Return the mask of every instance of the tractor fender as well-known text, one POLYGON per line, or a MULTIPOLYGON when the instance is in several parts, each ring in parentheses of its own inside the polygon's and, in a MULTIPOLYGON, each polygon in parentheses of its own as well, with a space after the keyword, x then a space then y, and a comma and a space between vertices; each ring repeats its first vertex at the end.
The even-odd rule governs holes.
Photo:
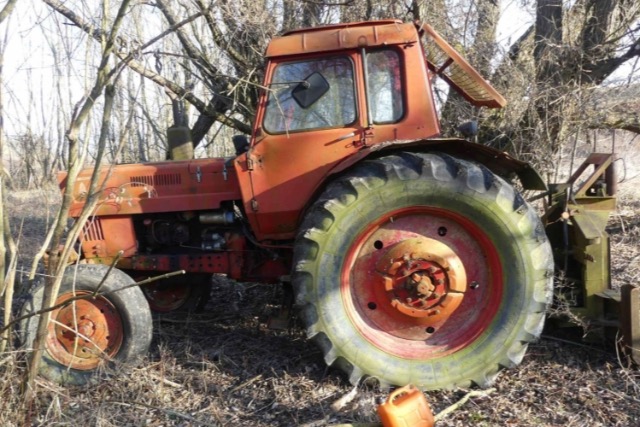
POLYGON ((342 161, 331 170, 328 177, 341 173, 365 158, 376 157, 395 151, 404 150, 420 152, 440 152, 452 155, 452 156, 482 164, 496 174, 502 177, 508 178, 515 174, 519 179, 524 189, 529 190, 547 190, 546 184, 537 171, 528 163, 515 159, 507 153, 490 147, 458 138, 435 138, 422 140, 396 140, 365 147, 357 153, 342 161))

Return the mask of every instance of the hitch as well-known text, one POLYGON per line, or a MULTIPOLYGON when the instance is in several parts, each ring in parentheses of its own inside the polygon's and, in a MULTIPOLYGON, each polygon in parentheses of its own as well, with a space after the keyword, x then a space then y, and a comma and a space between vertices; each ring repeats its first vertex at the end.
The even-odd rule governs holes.
POLYGON ((603 339, 605 328, 616 327, 621 331, 623 351, 636 363, 640 365, 640 288, 625 284, 620 290, 611 287, 610 242, 606 227, 611 212, 615 209, 617 184, 613 154, 592 153, 572 175, 566 183, 551 184, 548 194, 548 207, 542 219, 545 229, 553 248, 556 270, 566 286, 560 287, 560 297, 569 303, 572 314, 588 321, 592 325, 602 327, 588 333, 587 339, 603 339))

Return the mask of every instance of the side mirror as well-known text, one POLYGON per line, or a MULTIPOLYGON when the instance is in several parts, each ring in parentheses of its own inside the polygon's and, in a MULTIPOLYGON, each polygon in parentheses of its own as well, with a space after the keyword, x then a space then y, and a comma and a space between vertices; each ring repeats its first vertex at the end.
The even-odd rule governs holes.
POLYGON ((302 82, 295 86, 292 90, 292 96, 301 108, 305 109, 309 107, 321 98, 329 89, 329 84, 325 78, 318 72, 315 72, 310 75, 302 82))

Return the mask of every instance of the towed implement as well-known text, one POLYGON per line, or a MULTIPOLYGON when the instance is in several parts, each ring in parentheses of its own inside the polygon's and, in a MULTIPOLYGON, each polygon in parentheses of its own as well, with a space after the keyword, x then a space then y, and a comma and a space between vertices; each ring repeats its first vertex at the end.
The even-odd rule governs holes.
MULTIPOLYGON (((432 93, 433 78, 440 77, 475 107, 501 108, 506 100, 429 26, 390 20, 337 25, 293 31, 271 41, 266 51, 265 80, 250 138, 235 136, 236 157, 212 159, 178 159, 164 162, 116 165, 99 173, 100 201, 84 227, 79 243, 80 269, 69 268, 57 303, 63 303, 79 292, 125 287, 143 278, 183 270, 187 274, 91 299, 71 302, 53 313, 41 372, 50 379, 79 384, 94 378, 104 364, 130 361, 143 354, 150 344, 152 326, 150 309, 161 312, 202 307, 215 273, 238 280, 286 284, 309 338, 322 348, 326 363, 342 368, 353 384, 370 377, 385 385, 415 384, 424 389, 491 384, 500 368, 519 364, 529 343, 541 334, 555 276, 563 277, 562 295, 571 301, 572 310, 609 326, 622 325, 626 348, 638 348, 638 288, 624 288, 621 295, 608 288, 608 239, 603 226, 615 203, 611 156, 595 155, 587 161, 596 166, 592 176, 576 191, 577 177, 546 192, 550 206, 542 219, 510 182, 518 178, 523 189, 545 191, 548 187, 529 165, 482 144, 442 136, 432 93), (117 267, 102 281, 110 265, 117 267)), ((85 170, 75 179, 70 216, 78 218, 89 196, 92 170, 85 170)), ((188 142, 188 128, 173 128, 169 134, 188 142)), ((36 290, 30 310, 35 310, 43 290, 36 290)), ((34 336, 29 319, 24 326, 27 341, 34 336)), ((67 174, 60 175, 61 187, 67 187, 67 174)))

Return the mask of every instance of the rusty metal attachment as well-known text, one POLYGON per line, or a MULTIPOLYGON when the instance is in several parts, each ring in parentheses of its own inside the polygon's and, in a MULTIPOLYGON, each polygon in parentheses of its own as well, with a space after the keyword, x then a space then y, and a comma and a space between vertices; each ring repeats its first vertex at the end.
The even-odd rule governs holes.
POLYGON ((611 285, 610 242, 606 227, 610 213, 615 209, 617 183, 613 154, 593 153, 579 166, 566 183, 550 185, 549 206, 542 220, 553 246, 556 266, 561 282, 559 297, 569 304, 573 314, 588 321, 595 327, 589 332, 588 339, 599 340, 605 337, 607 328, 616 327, 621 331, 623 351, 636 363, 640 363, 640 289, 629 284, 615 290, 611 285))
POLYGON ((622 346, 623 352, 629 356, 636 364, 640 365, 640 287, 636 287, 626 284, 621 289, 620 320, 620 327, 622 334, 622 346))

